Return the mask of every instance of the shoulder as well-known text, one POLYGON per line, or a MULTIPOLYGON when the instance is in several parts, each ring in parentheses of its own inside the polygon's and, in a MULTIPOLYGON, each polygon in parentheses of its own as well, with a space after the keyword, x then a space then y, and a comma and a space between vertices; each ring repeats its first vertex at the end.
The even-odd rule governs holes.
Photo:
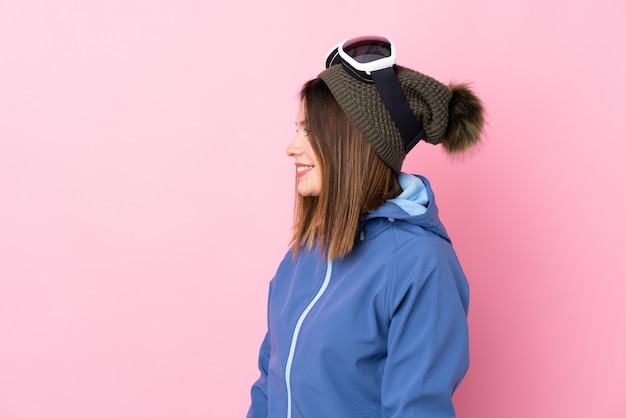
POLYGON ((393 232, 396 236, 396 247, 390 260, 391 267, 388 282, 388 291, 391 306, 395 306, 409 293, 430 293, 434 294, 449 293, 456 295, 461 294, 463 299, 467 299, 468 289, 467 281, 456 254, 450 242, 438 235, 423 230, 418 226, 412 225, 408 226, 398 222, 398 226, 393 228, 393 232), (406 229, 414 231, 408 234, 406 229))

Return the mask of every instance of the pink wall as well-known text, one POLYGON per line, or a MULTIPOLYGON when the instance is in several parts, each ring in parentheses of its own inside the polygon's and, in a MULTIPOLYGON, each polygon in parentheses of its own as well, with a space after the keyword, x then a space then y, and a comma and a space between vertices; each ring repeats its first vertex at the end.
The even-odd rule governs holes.
POLYGON ((623 236, 626 231, 624 193, 626 133, 623 123, 626 67, 623 50, 625 6, 619 1, 390 1, 386 17, 377 1, 234 2, 109 0, 84 2, 68 0, 7 0, 0 2, 0 418, 105 418, 241 417, 248 406, 248 387, 256 376, 256 354, 264 329, 266 286, 287 245, 292 209, 293 167, 283 151, 292 136, 298 86, 321 70, 324 53, 341 38, 367 33, 386 33, 399 44, 399 62, 444 80, 471 80, 489 108, 488 138, 482 152, 462 163, 451 162, 436 148, 420 144, 404 167, 431 177, 444 217, 472 285, 471 325, 472 367, 456 398, 460 418, 616 418, 626 416, 626 304, 618 300, 626 291, 623 236))

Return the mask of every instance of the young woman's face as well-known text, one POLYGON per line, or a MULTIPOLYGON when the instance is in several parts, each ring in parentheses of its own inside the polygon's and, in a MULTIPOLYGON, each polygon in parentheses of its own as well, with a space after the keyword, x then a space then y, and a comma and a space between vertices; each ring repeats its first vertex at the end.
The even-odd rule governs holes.
POLYGON ((295 161, 295 170, 297 185, 297 191, 303 196, 319 196, 321 191, 321 186, 322 182, 320 168, 319 169, 317 158, 311 146, 308 136, 307 124, 305 110, 305 104, 302 100, 297 114, 296 127, 296 136, 286 150, 288 156, 293 157, 295 161))

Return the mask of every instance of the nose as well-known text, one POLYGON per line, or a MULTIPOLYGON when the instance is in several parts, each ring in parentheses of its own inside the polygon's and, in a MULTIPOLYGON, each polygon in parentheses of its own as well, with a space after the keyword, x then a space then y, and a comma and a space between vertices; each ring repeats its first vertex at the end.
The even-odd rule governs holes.
POLYGON ((298 135, 296 135, 296 136, 288 146, 286 150, 286 154, 290 157, 294 157, 302 153, 300 146, 299 147, 298 135))

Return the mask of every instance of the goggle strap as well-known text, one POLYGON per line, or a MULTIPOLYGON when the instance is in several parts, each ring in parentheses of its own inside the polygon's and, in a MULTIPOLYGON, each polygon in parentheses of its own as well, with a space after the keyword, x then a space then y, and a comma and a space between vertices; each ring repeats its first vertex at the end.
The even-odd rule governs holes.
POLYGON ((389 67, 381 70, 371 72, 371 76, 379 94, 384 104, 391 116, 403 139, 405 150, 408 153, 419 141, 425 137, 425 133, 410 107, 406 98, 402 90, 393 67, 389 67))

